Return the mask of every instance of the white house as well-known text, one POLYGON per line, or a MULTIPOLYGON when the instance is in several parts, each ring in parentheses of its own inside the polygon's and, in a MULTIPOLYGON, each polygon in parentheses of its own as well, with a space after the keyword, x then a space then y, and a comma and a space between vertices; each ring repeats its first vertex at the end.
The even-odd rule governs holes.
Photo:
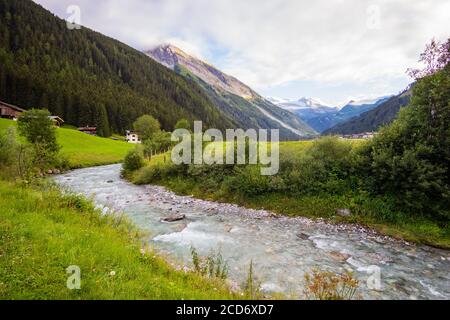
POLYGON ((127 130, 126 133, 126 141, 130 143, 137 144, 138 144, 142 143, 137 132, 127 130))

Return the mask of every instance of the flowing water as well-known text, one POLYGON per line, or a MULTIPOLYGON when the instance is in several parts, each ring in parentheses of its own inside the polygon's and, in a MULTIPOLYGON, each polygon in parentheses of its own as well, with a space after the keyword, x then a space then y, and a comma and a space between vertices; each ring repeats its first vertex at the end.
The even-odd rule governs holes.
POLYGON ((111 210, 124 212, 132 222, 150 235, 144 240, 181 265, 190 265, 191 258, 190 249, 193 245, 202 256, 219 250, 229 265, 229 278, 237 283, 244 282, 250 261, 253 261, 255 271, 264 292, 281 292, 287 295, 297 296, 303 292, 304 274, 316 268, 337 273, 352 271, 360 283, 360 294, 367 299, 450 299, 450 252, 425 246, 418 246, 386 237, 361 227, 348 225, 331 225, 322 221, 314 221, 304 218, 290 218, 275 216, 269 212, 247 209, 233 205, 216 203, 176 195, 159 186, 136 186, 120 179, 120 164, 73 171, 55 178, 58 183, 72 191, 92 197, 97 205, 107 214, 111 210), (177 213, 185 214, 187 219, 174 223, 162 223, 161 219, 177 213))

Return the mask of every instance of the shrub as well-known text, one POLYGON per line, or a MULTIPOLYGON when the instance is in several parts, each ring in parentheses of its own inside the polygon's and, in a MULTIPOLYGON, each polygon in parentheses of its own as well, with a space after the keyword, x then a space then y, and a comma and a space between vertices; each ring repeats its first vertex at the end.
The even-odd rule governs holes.
POLYGON ((29 180, 33 174, 33 154, 31 147, 20 143, 17 138, 16 130, 14 127, 10 127, 3 133, 0 132, 0 176, 4 178, 14 179, 18 177, 23 180, 29 180))
POLYGON ((282 156, 280 166, 282 175, 286 189, 292 192, 297 192, 305 194, 314 194, 322 192, 334 194, 341 194, 347 191, 350 187, 349 178, 349 172, 351 167, 352 147, 350 143, 339 139, 335 137, 324 137, 312 142, 297 158, 293 158, 288 154, 282 156))
POLYGON ((362 149, 360 168, 363 178, 368 182, 369 190, 376 194, 387 194, 396 198, 399 206, 416 215, 423 214, 446 219, 450 219, 450 213, 448 209, 450 205, 450 121, 450 65, 443 70, 419 80, 413 88, 413 97, 409 106, 401 110, 398 118, 391 126, 383 128, 380 135, 375 138, 368 146, 362 149))
POLYGON ((32 110, 25 111, 18 120, 18 125, 19 133, 26 138, 27 141, 41 149, 45 154, 56 153, 60 148, 57 143, 56 136, 56 129, 49 117, 50 115, 49 110, 30 109, 32 110))
POLYGON ((304 293, 307 299, 320 300, 351 300, 357 298, 356 294, 359 285, 359 281, 354 279, 350 273, 342 274, 335 274, 331 272, 324 272, 317 270, 313 270, 311 274, 305 274, 305 281, 306 283, 304 293))
POLYGON ((206 276, 210 278, 226 279, 228 275, 228 264, 224 261, 222 256, 220 252, 216 253, 212 253, 208 256, 204 257, 199 256, 195 248, 191 246, 191 252, 192 260, 195 272, 203 276, 206 276))
POLYGON ((261 298, 261 286, 260 282, 256 279, 254 272, 253 264, 253 260, 251 260, 246 280, 243 287, 244 289, 244 293, 246 297, 252 300, 256 300, 261 298))
POLYGON ((142 151, 139 147, 135 149, 131 150, 126 156, 124 160, 123 167, 124 171, 129 172, 135 171, 143 167, 144 165, 144 159, 142 151))

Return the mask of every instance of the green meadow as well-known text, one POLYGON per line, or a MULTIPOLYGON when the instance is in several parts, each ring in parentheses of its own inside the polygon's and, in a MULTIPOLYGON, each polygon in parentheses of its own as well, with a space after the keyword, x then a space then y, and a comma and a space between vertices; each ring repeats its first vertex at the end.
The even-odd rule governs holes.
POLYGON ((151 299, 227 299, 236 298, 227 288, 223 281, 208 279, 191 272, 177 271, 161 257, 142 245, 139 232, 122 218, 103 215, 93 207, 92 203, 81 197, 70 195, 62 195, 59 190, 46 184, 24 187, 0 180, 0 268, 0 300, 7 299, 151 299), (66 272, 67 267, 74 265, 80 268, 81 286, 79 290, 70 290, 67 286, 67 280, 71 275, 66 272))
MULTIPOLYGON (((78 168, 102 165, 121 162, 128 151, 134 148, 134 145, 121 141, 89 135, 78 131, 74 128, 63 128, 57 128, 57 138, 61 148, 61 155, 68 159, 70 168, 78 168)), ((4 130, 10 126, 15 126, 16 122, 4 119, 0 119, 0 130, 4 130)))

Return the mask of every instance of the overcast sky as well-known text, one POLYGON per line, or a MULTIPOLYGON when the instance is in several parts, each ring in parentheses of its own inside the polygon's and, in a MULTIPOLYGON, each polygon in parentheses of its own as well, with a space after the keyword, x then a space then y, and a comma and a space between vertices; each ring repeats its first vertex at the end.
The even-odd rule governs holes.
POLYGON ((95 0, 35 0, 62 18, 68 18, 67 8, 72 5, 78 5, 81 11, 81 24, 126 43, 140 50, 146 50, 162 43, 171 43, 192 54, 205 60, 246 83, 263 95, 293 99, 305 96, 317 98, 330 104, 337 104, 355 98, 380 96, 399 92, 411 81, 405 74, 406 68, 414 66, 425 45, 433 38, 442 40, 450 37, 450 0, 280 0, 95 0))

